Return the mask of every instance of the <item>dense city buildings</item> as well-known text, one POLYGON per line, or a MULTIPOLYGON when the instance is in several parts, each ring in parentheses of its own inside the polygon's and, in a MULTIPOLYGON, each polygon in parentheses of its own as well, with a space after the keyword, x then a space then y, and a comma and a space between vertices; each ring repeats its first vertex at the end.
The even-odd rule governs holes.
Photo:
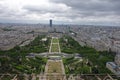
MULTIPOLYGON (((13 46, 15 41, 17 44, 20 44, 22 40, 23 41, 27 40, 31 38, 32 40, 32 37, 37 36, 39 34, 48 34, 50 37, 50 33, 52 35, 54 35, 54 32, 58 34, 58 35, 55 36, 61 35, 64 34, 68 34, 70 35, 77 40, 80 44, 84 46, 85 45, 91 46, 92 47, 98 50, 99 51, 107 50, 108 51, 113 51, 119 54, 120 52, 120 34, 119 36, 120 32, 120 27, 104 26, 96 26, 88 25, 90 26, 82 25, 56 25, 54 26, 56 27, 52 28, 47 25, 43 25, 37 24, 31 25, 23 24, 25 25, 11 24, 1 24, 0 31, 0 35, 1 39, 0 44, 1 42, 0 46, 1 44, 0 48, 3 49, 4 49, 5 45, 6 46, 6 50, 8 45, 12 45, 13 42, 13 46), (10 36, 8 35, 11 34, 10 36), (23 39, 21 40, 18 39, 23 39), (12 42, 9 41, 14 41, 12 42)), ((52 25, 52 21, 50 19, 50 25, 52 25)))

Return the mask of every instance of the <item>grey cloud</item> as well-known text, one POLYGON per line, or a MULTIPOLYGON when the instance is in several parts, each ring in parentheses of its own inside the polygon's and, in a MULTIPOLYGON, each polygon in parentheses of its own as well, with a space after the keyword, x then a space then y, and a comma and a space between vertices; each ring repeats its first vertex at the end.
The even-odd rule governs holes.
MULTIPOLYGON (((119 22, 120 20, 120 0, 48 0, 47 4, 45 6, 38 3, 39 4, 30 4, 28 3, 24 5, 20 5, 20 6, 19 10, 16 6, 16 8, 11 8, 7 5, 1 3, 0 6, 0 21, 1 19, 2 18, 7 20, 7 19, 11 20, 12 19, 19 19, 24 21, 24 19, 29 20, 29 19, 36 20, 46 20, 46 19, 51 17, 58 21, 60 20, 64 22, 66 20, 66 21, 69 20, 74 22, 78 20, 89 23, 89 19, 94 19, 94 20, 103 22, 108 20, 108 22, 111 21, 110 24, 113 20, 113 22, 119 22), (104 18, 108 18, 109 19, 104 19, 104 18), (63 20, 64 18, 65 20, 63 20)), ((3 1, 5 0, 1 0, 3 1)))
POLYGON ((79 14, 84 13, 85 13, 85 16, 90 15, 88 16, 92 15, 91 16, 95 15, 93 16, 97 15, 101 15, 99 14, 103 15, 108 15, 106 14, 110 15, 114 14, 112 15, 119 15, 120 11, 120 0, 50 0, 57 3, 63 3, 67 5, 72 7, 74 10, 79 10, 77 11, 81 13, 79 14), (97 12, 98 14, 96 14, 97 12))
POLYGON ((22 8, 25 9, 31 12, 45 13, 61 13, 69 10, 70 8, 71 7, 64 5, 66 4, 61 4, 49 3, 49 5, 45 6, 47 5, 43 6, 45 5, 41 6, 37 5, 27 5, 22 8))
POLYGON ((50 12, 48 13, 53 13, 60 12, 60 10, 51 9, 47 9, 41 8, 38 6, 24 6, 23 9, 25 9, 30 12, 42 13, 42 14, 46 13, 50 12))
POLYGON ((43 14, 46 13, 51 13, 55 15, 57 17, 65 17, 71 19, 81 18, 94 17, 99 17, 97 18, 101 17, 114 16, 120 16, 120 0, 49 0, 52 1, 54 3, 59 4, 61 3, 71 7, 71 8, 72 9, 67 12, 61 11, 63 10, 55 9, 45 9, 35 6, 26 6, 23 8, 31 12, 35 12, 43 14))

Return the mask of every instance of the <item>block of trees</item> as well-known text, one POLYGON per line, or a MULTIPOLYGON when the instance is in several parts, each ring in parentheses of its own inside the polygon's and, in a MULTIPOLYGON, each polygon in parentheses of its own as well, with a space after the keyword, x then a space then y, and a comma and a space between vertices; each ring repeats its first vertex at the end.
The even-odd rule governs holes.
MULTIPOLYGON (((101 52, 96 50, 95 49, 88 46, 82 46, 76 41, 71 37, 69 36, 64 36, 61 38, 60 39, 61 52, 67 53, 70 54, 79 53, 86 61, 87 59, 86 64, 80 63, 78 64, 84 64, 82 65, 83 67, 78 66, 78 68, 76 63, 75 65, 74 63, 74 67, 76 65, 76 66, 73 71, 75 73, 88 73, 94 74, 92 73, 100 74, 109 73, 113 74, 106 68, 106 62, 111 61, 115 60, 114 59, 115 54, 114 52, 102 51, 101 52), (89 72, 88 69, 90 70, 89 68, 92 68, 90 69, 93 71, 89 72)), ((73 73, 69 70, 67 70, 67 73, 73 73)), ((71 62, 70 64, 72 63, 70 59, 70 63, 71 62)), ((65 62, 66 64, 68 63, 66 62, 65 62)), ((68 61, 69 63, 69 58, 68 61)))

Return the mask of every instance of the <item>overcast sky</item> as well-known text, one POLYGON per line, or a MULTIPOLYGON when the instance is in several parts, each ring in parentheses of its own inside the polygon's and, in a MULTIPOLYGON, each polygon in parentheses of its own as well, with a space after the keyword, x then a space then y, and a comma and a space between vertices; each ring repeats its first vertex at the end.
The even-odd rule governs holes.
POLYGON ((120 25, 120 0, 0 0, 0 22, 6 22, 29 23, 48 23, 48 22, 49 19, 53 19, 54 23, 58 23, 63 24, 67 23, 76 24, 93 24, 110 25, 120 25))

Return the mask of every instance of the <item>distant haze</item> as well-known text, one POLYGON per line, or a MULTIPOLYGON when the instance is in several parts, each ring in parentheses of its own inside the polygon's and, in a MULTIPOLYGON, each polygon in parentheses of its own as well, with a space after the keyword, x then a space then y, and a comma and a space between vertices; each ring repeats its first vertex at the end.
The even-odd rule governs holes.
POLYGON ((0 0, 0 22, 3 23, 48 23, 49 21, 49 19, 53 19, 53 22, 57 24, 79 24, 100 25, 120 25, 120 0, 0 0))

